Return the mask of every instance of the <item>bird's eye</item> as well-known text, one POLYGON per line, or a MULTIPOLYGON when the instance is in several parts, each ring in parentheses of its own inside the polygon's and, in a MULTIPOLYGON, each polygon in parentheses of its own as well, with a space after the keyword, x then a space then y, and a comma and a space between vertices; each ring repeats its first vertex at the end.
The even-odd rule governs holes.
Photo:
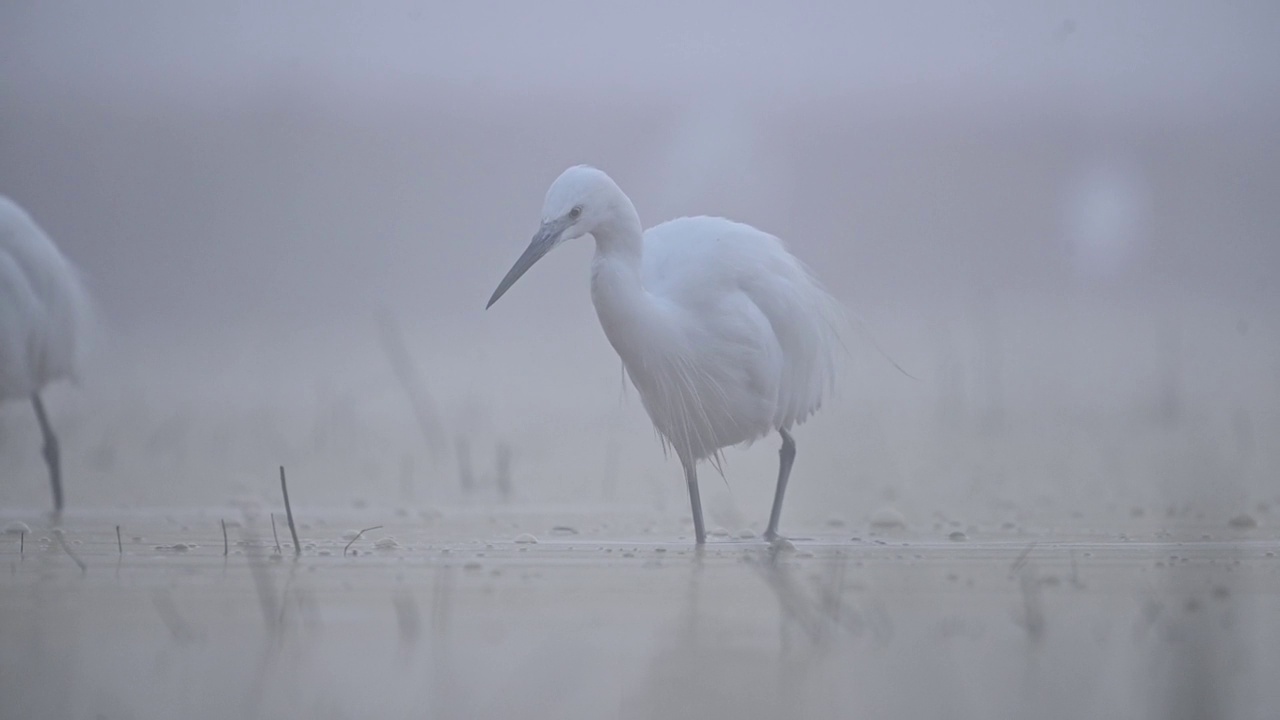
POLYGON ((579 205, 572 208, 569 213, 569 218, 576 220, 581 216, 582 212, 582 206, 579 205))

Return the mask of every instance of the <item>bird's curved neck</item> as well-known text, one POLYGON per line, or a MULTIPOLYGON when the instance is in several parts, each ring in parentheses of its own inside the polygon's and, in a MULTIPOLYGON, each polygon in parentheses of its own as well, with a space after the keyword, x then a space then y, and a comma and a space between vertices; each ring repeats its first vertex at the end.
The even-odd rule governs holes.
POLYGON ((596 311, 606 335, 625 363, 634 358, 639 348, 631 346, 633 338, 645 336, 638 329, 652 324, 656 310, 653 299, 644 287, 642 282, 643 234, 638 216, 628 200, 625 204, 629 212, 616 214, 612 221, 597 227, 592 232, 596 242, 596 250, 592 265, 591 292, 596 311))
POLYGON ((597 225, 591 232, 596 242, 596 261, 604 259, 632 265, 639 271, 643 253, 643 231, 638 214, 629 199, 623 196, 615 200, 615 211, 608 220, 597 225))

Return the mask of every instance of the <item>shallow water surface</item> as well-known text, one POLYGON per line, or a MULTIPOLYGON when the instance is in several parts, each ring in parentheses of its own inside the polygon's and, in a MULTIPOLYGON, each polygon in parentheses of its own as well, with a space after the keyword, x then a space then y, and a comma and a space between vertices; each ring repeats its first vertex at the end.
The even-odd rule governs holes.
POLYGON ((874 534, 833 527, 829 535, 793 538, 794 547, 775 548, 754 537, 718 536, 696 553, 683 520, 611 510, 300 510, 301 557, 295 559, 284 516, 276 516, 280 552, 268 516, 229 510, 226 554, 217 510, 75 515, 63 519, 63 544, 47 524, 25 517, 31 533, 0 535, 0 716, 20 718, 357 717, 1271 717, 1280 700, 1280 542, 1252 535, 1210 540, 1066 538, 1030 533, 965 537, 874 534))

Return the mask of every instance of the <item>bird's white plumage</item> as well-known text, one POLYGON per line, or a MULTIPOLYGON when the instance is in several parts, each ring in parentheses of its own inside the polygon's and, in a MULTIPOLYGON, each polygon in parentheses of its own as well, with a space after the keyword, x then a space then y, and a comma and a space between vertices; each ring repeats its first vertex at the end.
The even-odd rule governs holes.
POLYGON ((89 308, 88 297, 76 270, 27 213, 7 197, 0 196, 0 400, 29 399, 48 383, 75 377, 83 347, 89 308))
POLYGON ((689 217, 668 221, 643 232, 635 207, 614 181, 598 169, 579 165, 564 171, 547 192, 539 232, 491 296, 490 307, 540 258, 560 243, 589 233, 597 243, 591 271, 591 295, 601 326, 622 362, 660 436, 682 461, 689 489, 698 544, 706 540, 695 470, 700 459, 718 460, 722 448, 751 442, 777 430, 782 438, 778 484, 766 537, 774 538, 796 446, 788 431, 817 410, 834 384, 839 306, 778 238, 746 225, 717 217, 689 217))
POLYGON ((778 238, 749 226, 718 217, 689 217, 668 221, 643 232, 633 203, 605 173, 587 165, 567 169, 549 188, 543 210, 543 230, 494 296, 495 301, 535 260, 558 243, 590 233, 597 241, 591 279, 592 296, 602 327, 622 361, 657 430, 682 459, 695 462, 716 455, 721 448, 748 442, 803 421, 820 406, 835 376, 837 304, 778 238))
MULTIPOLYGON (((644 232, 641 282, 658 320, 648 326, 627 325, 629 314, 617 312, 607 301, 595 303, 601 322, 624 363, 657 429, 680 456, 697 461, 714 455, 722 448, 751 441, 801 422, 820 406, 834 379, 834 302, 777 238, 743 224, 716 217, 692 217, 667 221, 644 232)), ((610 291, 597 288, 597 299, 610 291)))
MULTIPOLYGON (((768 424, 756 437, 778 428, 790 428, 817 410, 834 383, 837 305, 803 264, 790 254, 778 238, 744 224, 717 217, 692 217, 668 221, 645 231, 642 279, 652 295, 662 297, 683 310, 684 321, 690 332, 704 334, 703 341, 712 345, 719 327, 734 327, 735 320, 753 319, 754 325, 740 342, 761 344, 768 349, 753 369, 761 382, 776 381, 776 397, 768 424), (762 315, 768 326, 757 323, 762 315)), ((734 354, 734 338, 726 338, 725 356, 737 357, 737 364, 750 365, 734 354)), ((762 396, 773 396, 773 391, 758 390, 762 396)))

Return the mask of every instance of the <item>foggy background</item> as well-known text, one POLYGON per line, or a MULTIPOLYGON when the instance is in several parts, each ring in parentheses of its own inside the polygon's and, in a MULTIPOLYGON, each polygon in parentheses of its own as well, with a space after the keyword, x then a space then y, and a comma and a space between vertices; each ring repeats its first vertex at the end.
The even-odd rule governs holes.
MULTIPOLYGON (((1264 528, 1280 495, 1280 321, 1280 202, 1280 7, 1273 3, 1073 2, 792 7, 719 3, 38 3, 0 6, 0 191, 21 203, 82 270, 96 301, 100 328, 80 385, 54 388, 47 399, 63 442, 68 508, 210 505, 275 493, 275 466, 288 466, 295 505, 495 503, 496 446, 510 445, 512 503, 639 505, 688 514, 678 463, 665 459, 633 389, 622 390, 620 363, 601 332, 587 293, 590 241, 572 243, 542 262, 489 312, 483 303, 535 231, 546 186, 567 166, 587 162, 608 171, 634 201, 646 227, 682 214, 726 215, 782 237, 871 332, 851 332, 837 397, 795 434, 800 449, 783 528, 820 530, 831 517, 859 523, 888 503, 915 528, 951 520, 989 529, 1027 525, 1078 531, 1226 529, 1228 519, 1249 512, 1264 528), (425 436, 381 342, 379 318, 392 318, 431 399, 434 428, 425 436), (470 497, 459 490, 457 439, 469 441, 480 488, 470 497), (875 349, 872 338, 915 377, 903 377, 875 349)), ((775 440, 729 453, 723 482, 709 467, 701 473, 710 526, 763 526, 776 472, 775 440)), ((43 509, 50 500, 30 407, 0 408, 0 505, 43 509)))

